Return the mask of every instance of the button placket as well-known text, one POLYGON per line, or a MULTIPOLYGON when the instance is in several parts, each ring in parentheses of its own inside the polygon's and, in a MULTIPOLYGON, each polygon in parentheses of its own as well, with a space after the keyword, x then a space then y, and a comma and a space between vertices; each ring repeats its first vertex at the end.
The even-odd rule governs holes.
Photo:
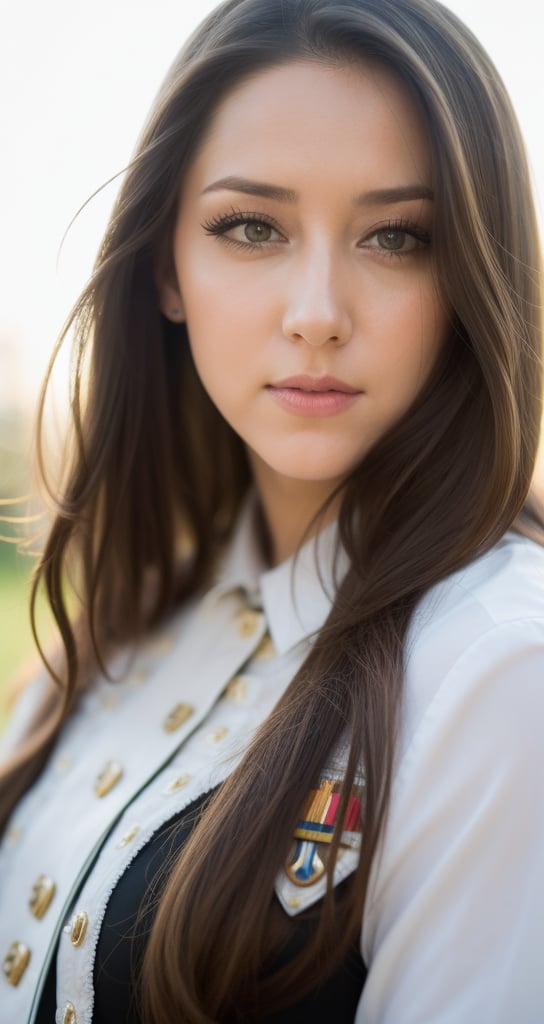
MULTIPOLYGON (((262 614, 251 612, 249 620, 244 616, 242 623, 242 637, 239 631, 239 608, 233 607, 234 602, 230 601, 221 617, 218 647, 221 651, 224 643, 225 655, 210 658, 209 667, 200 674, 200 658, 192 655, 184 663, 184 675, 180 679, 175 672, 168 675, 163 671, 161 676, 162 694, 170 693, 162 707, 156 701, 154 715, 152 698, 145 699, 147 688, 142 688, 139 695, 134 690, 130 697, 135 709, 142 707, 143 721, 149 721, 150 740, 157 762, 163 760, 163 770, 169 771, 165 779, 161 781, 159 791, 165 794, 162 798, 166 805, 167 797, 164 787, 168 787, 167 793, 175 803, 190 801, 193 792, 185 789, 191 781, 196 782, 200 775, 205 780, 210 749, 202 741, 217 722, 217 718, 206 727, 206 717, 215 706, 230 678, 240 671, 260 641, 264 627, 262 614), (178 730, 163 730, 164 717, 192 698, 192 693, 196 693, 197 697, 190 709, 183 709, 182 718, 189 717, 188 710, 192 717, 178 730), (185 748, 185 741, 190 739, 194 735, 195 768, 192 761, 186 762, 184 758, 175 766, 171 764, 168 770, 167 765, 173 755, 185 748), (191 769, 191 779, 185 771, 186 765, 191 769), (192 682, 195 678, 197 683, 193 690, 192 682)), ((60 951, 60 962, 73 963, 75 989, 69 982, 70 973, 64 973, 65 981, 59 992, 59 1008, 73 999, 79 1015, 88 1013, 86 1007, 78 1005, 76 999, 80 984, 87 970, 85 957, 76 956, 69 931, 69 940, 60 951)), ((126 788, 132 788, 134 773, 139 774, 139 765, 132 763, 132 751, 125 756, 121 747, 118 752, 120 763, 114 762, 127 778, 126 788)), ((123 831, 131 830, 132 821, 144 821, 135 805, 132 809, 131 816, 117 832, 111 849, 110 858, 120 839, 124 840, 123 831)), ((126 840, 132 844, 130 848, 115 850, 120 864, 125 862, 144 839, 143 832, 136 838, 126 840)), ((101 875, 100 858, 93 879, 101 887, 106 888, 106 878, 101 875)), ((199 615, 199 626, 202 630, 201 641, 198 646, 200 651, 206 650, 208 642, 199 615)), ((221 734, 214 730, 216 743, 227 733, 226 724, 220 724, 221 734)), ((92 921, 88 928, 86 942, 88 946, 94 926, 92 921)), ((91 915, 102 912, 102 905, 97 909, 93 902, 91 915)), ((125 784, 117 788, 121 799, 125 794, 125 784)), ((108 746, 104 753, 117 751, 116 746, 108 746)), ((86 900, 84 887, 79 895, 82 900, 86 900)), ((223 753, 223 748, 217 747, 218 756, 223 753)), ((229 718, 224 718, 222 722, 230 724, 229 718)), ((158 812, 159 808, 154 804, 153 811, 158 812)), ((120 774, 113 784, 119 782, 120 774)), ((106 767, 111 770, 111 761, 106 767)), ((113 802, 118 800, 116 792, 113 802)), ((174 805, 168 801, 169 809, 174 805)), ((141 666, 134 666, 134 672, 141 666)))

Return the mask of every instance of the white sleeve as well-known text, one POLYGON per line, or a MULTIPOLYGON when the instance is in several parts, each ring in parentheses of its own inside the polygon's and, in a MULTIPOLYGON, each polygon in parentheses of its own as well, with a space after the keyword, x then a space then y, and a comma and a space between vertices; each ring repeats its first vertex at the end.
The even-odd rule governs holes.
POLYGON ((393 788, 391 808, 381 851, 374 865, 363 926, 362 955, 369 969, 355 1024, 543 1024, 544 1013, 544 622, 523 620, 491 628, 459 658, 438 687, 398 765, 393 788))

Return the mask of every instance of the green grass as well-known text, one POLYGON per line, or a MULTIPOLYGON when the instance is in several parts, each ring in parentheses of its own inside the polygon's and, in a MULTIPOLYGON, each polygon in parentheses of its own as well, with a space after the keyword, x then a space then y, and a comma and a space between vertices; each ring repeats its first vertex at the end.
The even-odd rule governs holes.
MULTIPOLYGON (((18 555, 0 560, 0 730, 5 720, 5 695, 9 690, 9 684, 15 675, 35 653, 35 646, 31 631, 29 611, 30 576, 32 565, 31 559, 18 555)), ((38 623, 45 621, 45 610, 43 600, 38 603, 38 623)))
POLYGON ((25 559, 11 564, 0 563, 0 685, 3 689, 18 667, 33 650, 33 640, 30 626, 29 611, 29 584, 30 562, 25 559))

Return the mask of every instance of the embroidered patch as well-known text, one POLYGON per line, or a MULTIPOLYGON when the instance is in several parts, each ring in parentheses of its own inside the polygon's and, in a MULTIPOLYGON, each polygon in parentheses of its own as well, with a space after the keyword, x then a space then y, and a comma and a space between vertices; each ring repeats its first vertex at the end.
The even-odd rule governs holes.
MULTIPOLYGON (((319 854, 318 847, 320 843, 331 844, 336 829, 342 778, 322 777, 319 788, 311 791, 294 832, 294 838, 297 842, 294 854, 288 860, 285 867, 288 878, 297 886, 313 885, 325 874, 325 866, 319 854)), ((355 850, 360 847, 362 830, 361 813, 361 797, 362 785, 355 785, 349 798, 340 841, 341 845, 355 850)))

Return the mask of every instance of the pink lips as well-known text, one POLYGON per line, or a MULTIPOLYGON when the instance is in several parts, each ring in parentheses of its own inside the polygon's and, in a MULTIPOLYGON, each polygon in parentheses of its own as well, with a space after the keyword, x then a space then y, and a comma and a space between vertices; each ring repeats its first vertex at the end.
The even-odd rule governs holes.
POLYGON ((349 407, 362 392, 331 376, 313 377, 309 375, 297 375, 276 382, 267 386, 267 390, 274 399, 285 409, 296 414, 308 416, 321 416, 334 415, 349 407))

